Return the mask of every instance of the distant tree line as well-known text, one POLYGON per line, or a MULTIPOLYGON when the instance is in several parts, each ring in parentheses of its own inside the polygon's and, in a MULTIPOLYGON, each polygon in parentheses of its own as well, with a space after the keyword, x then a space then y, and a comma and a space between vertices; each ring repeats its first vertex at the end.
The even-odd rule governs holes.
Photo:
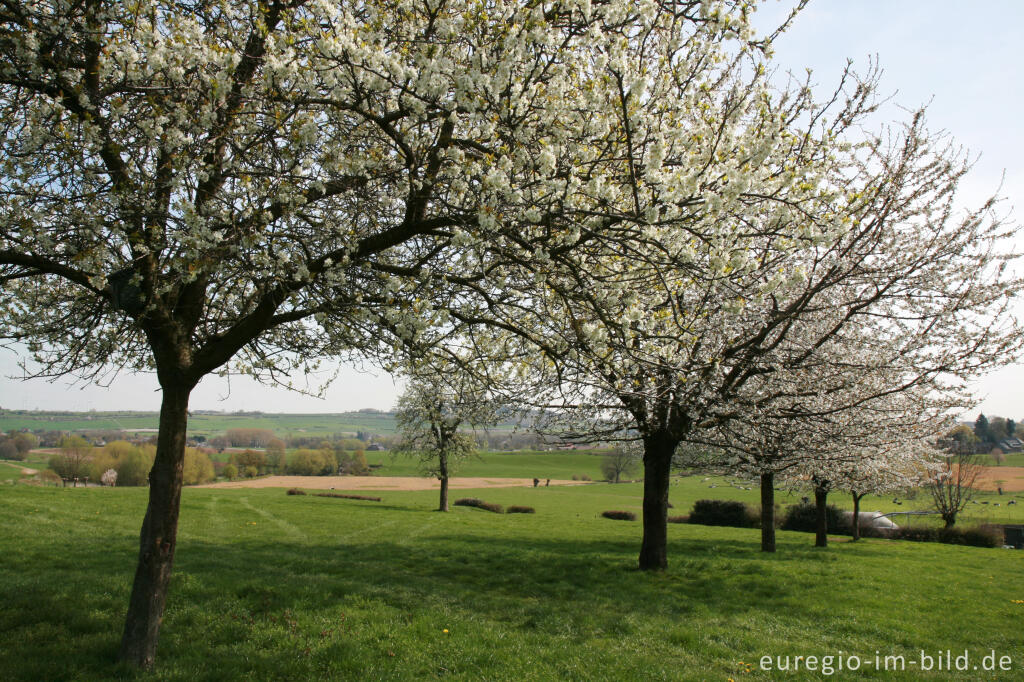
POLYGON ((38 446, 39 440, 36 436, 30 433, 20 432, 12 432, 7 435, 0 434, 0 459, 5 459, 19 461, 26 459, 27 453, 32 449, 38 446))
MULTIPOLYGON (((96 447, 80 436, 67 436, 60 442, 58 451, 50 456, 47 467, 63 480, 88 479, 97 483, 109 481, 118 486, 146 486, 155 455, 155 444, 135 444, 121 440, 111 442, 101 447, 96 447), (116 473, 109 475, 110 470, 116 473)), ((184 459, 183 478, 186 485, 205 483, 214 480, 214 467, 207 454, 195 448, 187 448, 184 459)))
POLYGON ((982 412, 975 421, 973 428, 974 435, 978 442, 984 444, 996 444, 1006 439, 1019 437, 1015 420, 996 416, 989 420, 982 412))
POLYGON ((267 448, 263 450, 248 450, 232 453, 221 473, 229 479, 283 474, 298 475, 364 475, 370 472, 363 449, 350 447, 353 439, 339 440, 333 442, 323 441, 316 448, 300 448, 286 454, 284 441, 275 438, 271 440, 267 448))

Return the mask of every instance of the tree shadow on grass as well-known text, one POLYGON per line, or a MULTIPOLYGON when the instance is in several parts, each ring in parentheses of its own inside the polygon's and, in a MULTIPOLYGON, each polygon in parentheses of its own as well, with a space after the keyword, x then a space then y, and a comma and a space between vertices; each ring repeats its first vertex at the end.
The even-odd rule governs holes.
POLYGON ((544 604, 566 615, 604 613, 610 620, 628 613, 639 617, 688 613, 699 610, 728 615, 755 610, 789 608, 797 589, 795 581, 781 579, 789 570, 772 566, 816 558, 813 551, 767 556, 752 552, 749 544, 736 541, 674 541, 671 567, 664 573, 644 573, 635 569, 636 543, 624 541, 524 540, 462 534, 434 543, 361 542, 341 545, 278 544, 270 548, 252 544, 238 549, 193 542, 179 548, 178 569, 182 575, 195 575, 200 583, 230 584, 236 597, 258 611, 287 608, 292 602, 313 603, 335 599, 367 598, 403 611, 434 603, 499 620, 514 619, 524 601, 544 604), (759 592, 758 600, 736 600, 737 591, 759 592))
MULTIPOLYGON (((321 620, 333 622, 355 608, 364 620, 386 622, 399 630, 444 613, 458 621, 479 623, 498 631, 558 636, 570 631, 581 643, 604 637, 642 636, 681 621, 705 618, 748 619, 770 614, 773 618, 812 622, 802 603, 804 585, 794 573, 819 564, 825 569, 838 557, 809 546, 796 546, 786 537, 778 554, 760 554, 754 533, 748 541, 721 537, 722 531, 694 531, 669 542, 670 569, 660 574, 635 570, 638 539, 587 539, 560 537, 497 537, 481 529, 433 528, 431 536, 382 539, 369 524, 357 538, 276 541, 227 539, 216 542, 187 538, 179 541, 160 656, 183 678, 199 675, 206 665, 211 679, 232 671, 283 677, 278 658, 291 647, 315 648, 321 620)), ((35 548, 37 564, 33 568, 15 563, 0 566, 0 576, 20 573, 19 580, 0 580, 0 650, 0 661, 13 679, 95 679, 136 674, 113 665, 134 562, 134 547, 119 545, 106 552, 82 543, 50 548, 61 569, 38 560, 42 546, 35 548)), ((432 515, 432 511, 362 502, 368 508, 432 515)), ((885 550, 861 546, 858 554, 882 554, 885 550)))

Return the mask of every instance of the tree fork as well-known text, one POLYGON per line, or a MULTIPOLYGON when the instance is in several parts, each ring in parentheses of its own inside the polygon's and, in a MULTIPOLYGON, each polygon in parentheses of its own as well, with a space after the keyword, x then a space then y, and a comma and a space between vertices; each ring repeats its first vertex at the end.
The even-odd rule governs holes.
POLYGON ((155 460, 149 476, 149 502, 140 533, 140 551, 126 618, 119 658, 140 668, 148 669, 153 667, 174 557, 183 475, 183 465, 187 425, 187 411, 191 386, 181 383, 177 385, 164 385, 159 424, 159 430, 155 460))

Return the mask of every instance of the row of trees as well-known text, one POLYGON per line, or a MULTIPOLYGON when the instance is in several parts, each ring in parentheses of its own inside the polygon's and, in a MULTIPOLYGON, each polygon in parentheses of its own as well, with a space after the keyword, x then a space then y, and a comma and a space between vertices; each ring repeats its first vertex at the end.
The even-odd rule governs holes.
POLYGON ((38 446, 39 440, 36 436, 30 433, 20 432, 12 432, 9 434, 4 434, 0 433, 0 459, 6 459, 18 461, 22 461, 26 458, 29 451, 38 446))
MULTIPOLYGON (((205 444, 222 452, 228 448, 261 448, 270 453, 282 453, 287 449, 299 449, 300 448, 362 450, 367 446, 363 439, 350 437, 340 434, 333 434, 326 438, 322 435, 277 437, 272 430, 258 429, 230 429, 224 434, 212 437, 205 444)), ((368 440, 369 435, 364 433, 368 440)))
MULTIPOLYGON (((928 134, 922 113, 892 129, 864 136, 875 107, 876 74, 848 75, 820 102, 806 83, 771 79, 770 42, 750 29, 754 4, 743 1, 580 0, 468 2, 252 0, 216 5, 144 0, 134 3, 4 4, 0 18, 0 338, 27 343, 42 377, 73 372, 99 378, 112 367, 155 371, 162 390, 161 422, 120 657, 142 667, 153 664, 175 549, 190 393, 211 372, 238 372, 307 391, 320 359, 358 354, 394 369, 406 354, 417 364, 460 366, 491 393, 518 394, 568 420, 569 431, 642 442, 645 486, 641 569, 665 568, 668 477, 676 449, 749 416, 748 427, 812 419, 828 433, 841 435, 852 411, 890 410, 887 397, 909 390, 928 406, 976 372, 1011 358, 1022 337, 1006 307, 1021 285, 1004 271, 1004 229, 989 204, 961 212, 955 191, 968 166, 947 140, 928 134)), ((874 446, 858 427, 843 454, 874 446)))
MULTIPOLYGON (((52 471, 65 480, 83 480, 87 477, 94 482, 107 484, 107 479, 119 486, 143 486, 149 484, 149 474, 155 458, 156 448, 150 444, 137 445, 123 441, 114 441, 102 447, 95 447, 79 436, 68 436, 61 441, 58 451, 50 456, 48 466, 52 471), (109 471, 115 472, 113 478, 103 476, 109 471)), ((182 476, 185 484, 190 485, 205 483, 214 480, 214 467, 208 456, 199 449, 188 448, 184 455, 182 476)))
POLYGON ((328 444, 316 449, 307 448, 297 449, 287 456, 284 449, 260 451, 248 450, 231 454, 223 474, 229 478, 242 477, 253 477, 269 474, 318 475, 334 475, 338 474, 365 475, 370 471, 362 449, 350 450, 344 447, 342 442, 337 441, 334 448, 328 444))

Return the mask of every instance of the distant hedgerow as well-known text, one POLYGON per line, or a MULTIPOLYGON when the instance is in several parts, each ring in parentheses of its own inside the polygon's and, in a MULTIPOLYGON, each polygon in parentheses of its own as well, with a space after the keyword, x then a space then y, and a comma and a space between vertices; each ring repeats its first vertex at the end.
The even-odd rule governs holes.
POLYGON ((287 495, 305 495, 307 494, 304 490, 296 488, 292 488, 292 489, 287 490, 287 495))
POLYGON ((504 509, 500 504, 486 502, 476 498, 462 498, 457 500, 453 504, 456 506, 466 506, 478 508, 497 513, 503 513, 504 509))
POLYGON ((315 496, 323 497, 336 498, 360 500, 373 501, 382 501, 382 498, 378 497, 349 494, 327 493, 316 493, 315 496))
POLYGON ((676 516, 670 516, 666 518, 669 523, 690 523, 690 516, 686 515, 678 515, 676 516))
POLYGON ((590 476, 586 474, 576 474, 572 475, 572 481, 590 481, 592 480, 590 476))
POLYGON ((634 512, 618 510, 610 510, 602 512, 602 517, 617 520, 636 521, 636 515, 634 512))
POLYGON ((534 508, 528 506, 510 505, 505 512, 510 514, 515 513, 522 513, 531 514, 535 513, 534 508))
POLYGON ((993 548, 1002 546, 1004 542, 1004 533, 1002 527, 991 525, 982 525, 977 527, 967 528, 907 528, 875 530, 871 535, 877 535, 891 539, 896 539, 921 542, 935 542, 947 544, 962 545, 993 548))

